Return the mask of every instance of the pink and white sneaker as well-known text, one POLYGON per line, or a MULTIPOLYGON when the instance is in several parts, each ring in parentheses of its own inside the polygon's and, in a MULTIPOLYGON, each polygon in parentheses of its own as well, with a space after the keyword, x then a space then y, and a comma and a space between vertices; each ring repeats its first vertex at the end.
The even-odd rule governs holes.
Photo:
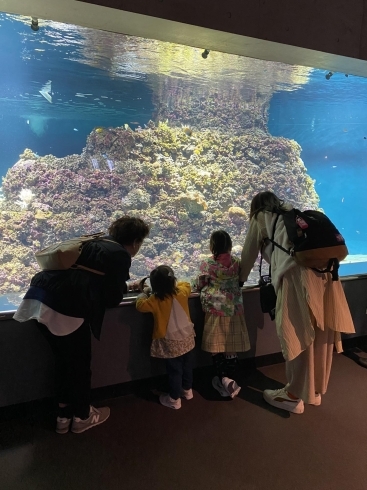
POLYGON ((222 385, 227 392, 230 397, 232 398, 236 397, 239 393, 241 389, 241 387, 233 380, 227 377, 223 377, 222 380, 222 385))

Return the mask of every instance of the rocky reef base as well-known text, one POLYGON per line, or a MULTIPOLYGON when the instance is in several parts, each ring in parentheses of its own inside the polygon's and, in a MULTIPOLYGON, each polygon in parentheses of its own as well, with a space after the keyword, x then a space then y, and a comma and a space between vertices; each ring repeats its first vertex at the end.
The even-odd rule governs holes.
MULTIPOLYGON (((3 196, 0 200, 0 237, 2 244, 0 255, 0 294, 19 293, 26 289, 33 274, 39 270, 33 253, 55 242, 74 236, 105 230, 112 221, 125 214, 136 215, 150 222, 152 226, 150 237, 145 242, 138 256, 134 258, 131 273, 133 278, 145 275, 159 263, 171 264, 179 278, 195 277, 203 257, 209 254, 209 236, 214 229, 224 228, 232 237, 235 253, 240 253, 248 225, 250 200, 260 190, 270 190, 298 207, 317 208, 318 200, 314 185, 300 157, 301 147, 294 141, 272 136, 260 129, 249 130, 241 135, 230 135, 210 129, 194 130, 189 127, 171 127, 167 122, 151 123, 147 127, 133 130, 127 126, 114 128, 95 128, 89 136, 82 154, 58 158, 51 155, 39 157, 27 148, 13 167, 9 169, 2 183, 3 196)), ((257 280, 258 273, 253 271, 253 280, 257 280)))

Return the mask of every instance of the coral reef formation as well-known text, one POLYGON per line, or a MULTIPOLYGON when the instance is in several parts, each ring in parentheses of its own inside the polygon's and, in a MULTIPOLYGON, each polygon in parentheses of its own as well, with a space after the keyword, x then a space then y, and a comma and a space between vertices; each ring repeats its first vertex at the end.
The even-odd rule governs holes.
POLYGON ((0 294, 23 292, 38 267, 32 253, 52 243, 73 236, 105 230, 111 221, 126 213, 142 217, 152 224, 151 235, 133 261, 132 278, 144 275, 160 263, 172 264, 179 277, 195 277, 201 259, 209 253, 208 247, 210 232, 222 227, 232 235, 235 253, 239 253, 247 230, 249 203, 256 192, 266 189, 271 190, 301 208, 317 208, 319 201, 312 182, 300 157, 300 147, 295 141, 273 137, 260 129, 248 130, 240 134, 225 134, 221 131, 212 129, 189 130, 181 125, 176 127, 166 122, 150 123, 144 128, 138 128, 134 131, 127 126, 114 128, 97 128, 89 135, 82 154, 58 158, 51 155, 40 157, 27 149, 13 167, 9 169, 2 183, 3 196, 0 200, 0 238, 3 245, 0 255, 1 269, 0 294))
MULTIPOLYGON (((27 148, 4 177, 0 194, 0 294, 13 294, 13 303, 26 288, 32 275, 39 270, 33 252, 50 244, 73 236, 105 230, 111 221, 126 213, 142 216, 152 224, 151 235, 133 261, 132 277, 144 276, 159 263, 171 264, 181 279, 196 276, 201 258, 208 253, 209 237, 213 229, 224 228, 232 235, 235 253, 240 253, 247 228, 250 199, 260 190, 270 189, 299 207, 318 207, 318 198, 300 156, 300 147, 295 141, 270 136, 267 129, 269 102, 276 91, 294 90, 307 83, 311 68, 287 65, 211 51, 206 60, 201 57, 202 49, 111 33, 105 31, 41 21, 52 34, 39 55, 43 73, 59 64, 59 41, 69 49, 62 51, 62 57, 95 70, 103 102, 94 94, 75 94, 79 102, 71 101, 69 95, 51 106, 49 82, 38 88, 43 105, 31 103, 25 112, 25 97, 19 98, 23 116, 32 131, 40 136, 47 130, 47 121, 83 113, 100 124, 101 109, 105 106, 111 125, 130 114, 135 131, 126 124, 120 127, 96 127, 88 137, 82 154, 57 158, 53 155, 39 156, 27 148), (106 83, 104 76, 119 82, 118 95, 106 83), (155 120, 143 128, 137 125, 149 117, 155 120)), ((28 47, 37 42, 32 33, 23 29, 20 34, 28 47)), ((10 16, 12 20, 29 24, 29 17, 10 16)), ((30 51, 26 49, 19 55, 28 64, 30 51)), ((81 69, 81 85, 85 86, 85 71, 81 69)))

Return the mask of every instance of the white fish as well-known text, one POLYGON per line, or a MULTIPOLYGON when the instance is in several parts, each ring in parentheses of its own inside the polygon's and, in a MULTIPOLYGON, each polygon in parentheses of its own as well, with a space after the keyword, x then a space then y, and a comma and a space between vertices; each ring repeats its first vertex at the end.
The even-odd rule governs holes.
POLYGON ((337 168, 337 166, 335 165, 333 165, 332 168, 337 168))
POLYGON ((344 196, 341 201, 343 204, 344 200, 344 196))
POLYGON ((29 119, 28 118, 26 122, 29 126, 30 122, 29 119))
POLYGON ((356 233, 359 234, 360 234, 360 231, 356 230, 356 233))
POLYGON ((52 103, 52 90, 51 86, 52 82, 50 79, 42 88, 39 92, 48 102, 52 103))
POLYGON ((76 128, 72 129, 77 132, 79 130, 76 128))

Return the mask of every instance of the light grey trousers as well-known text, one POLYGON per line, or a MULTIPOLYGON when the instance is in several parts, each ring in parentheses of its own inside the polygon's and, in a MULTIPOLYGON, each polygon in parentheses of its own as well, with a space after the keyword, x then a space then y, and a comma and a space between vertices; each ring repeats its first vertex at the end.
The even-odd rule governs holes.
POLYGON ((330 376, 335 338, 335 331, 326 328, 324 331, 315 326, 315 338, 313 343, 304 351, 291 361, 286 361, 287 391, 300 398, 306 403, 314 403, 315 399, 315 393, 325 394, 330 376))

